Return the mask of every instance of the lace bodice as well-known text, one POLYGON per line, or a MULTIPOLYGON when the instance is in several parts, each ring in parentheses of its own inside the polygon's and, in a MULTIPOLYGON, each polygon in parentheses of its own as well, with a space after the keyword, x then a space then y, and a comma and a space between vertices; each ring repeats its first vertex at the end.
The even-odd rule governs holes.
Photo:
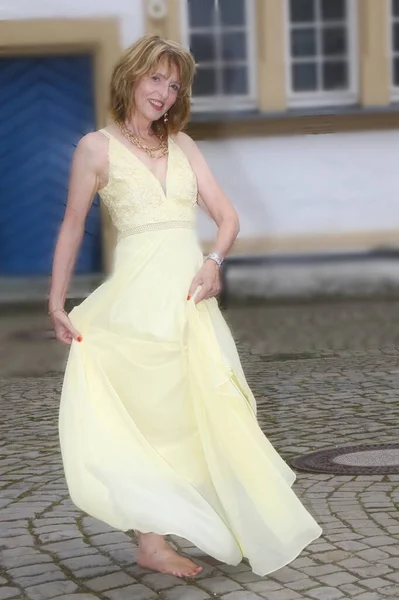
POLYGON ((190 223, 194 225, 198 194, 196 177, 184 153, 172 139, 168 140, 169 149, 165 191, 157 178, 142 161, 131 152, 124 144, 104 129, 100 131, 109 139, 109 177, 108 184, 98 192, 102 200, 109 210, 110 215, 119 235, 128 234, 129 231, 151 229, 159 225, 171 223, 190 223))

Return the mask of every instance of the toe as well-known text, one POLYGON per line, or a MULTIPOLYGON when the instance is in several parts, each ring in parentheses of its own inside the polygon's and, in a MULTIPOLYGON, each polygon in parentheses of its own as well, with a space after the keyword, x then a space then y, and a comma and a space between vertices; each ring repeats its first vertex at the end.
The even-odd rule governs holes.
POLYGON ((181 578, 185 576, 184 572, 182 571, 183 570, 177 569, 174 574, 176 576, 181 578))

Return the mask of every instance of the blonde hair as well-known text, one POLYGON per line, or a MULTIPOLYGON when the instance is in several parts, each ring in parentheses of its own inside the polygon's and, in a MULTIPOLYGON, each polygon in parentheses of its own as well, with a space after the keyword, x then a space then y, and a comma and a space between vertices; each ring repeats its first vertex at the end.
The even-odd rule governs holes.
POLYGON ((191 99, 191 87, 195 71, 195 63, 192 55, 182 46, 175 42, 151 35, 147 35, 141 38, 125 51, 114 68, 111 80, 110 108, 113 119, 117 122, 123 122, 130 117, 135 107, 133 90, 140 78, 155 70, 158 64, 163 61, 167 61, 169 67, 173 65, 179 70, 180 89, 175 103, 168 112, 168 120, 165 124, 163 117, 152 123, 154 133, 161 137, 177 133, 183 128, 189 118, 191 99))

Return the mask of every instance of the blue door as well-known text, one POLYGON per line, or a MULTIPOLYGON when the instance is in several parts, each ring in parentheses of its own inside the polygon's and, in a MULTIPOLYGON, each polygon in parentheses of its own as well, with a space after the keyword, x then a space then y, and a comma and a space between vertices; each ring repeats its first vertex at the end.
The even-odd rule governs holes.
MULTIPOLYGON (((93 68, 91 55, 74 55, 70 56, 55 56, 0 58, 0 275, 41 275, 50 273, 55 243, 66 205, 68 182, 72 156, 79 138, 95 128, 95 117, 93 93, 93 68)), ((100 223, 99 204, 96 197, 86 222, 86 230, 75 271, 81 273, 92 273, 101 271, 100 223)))

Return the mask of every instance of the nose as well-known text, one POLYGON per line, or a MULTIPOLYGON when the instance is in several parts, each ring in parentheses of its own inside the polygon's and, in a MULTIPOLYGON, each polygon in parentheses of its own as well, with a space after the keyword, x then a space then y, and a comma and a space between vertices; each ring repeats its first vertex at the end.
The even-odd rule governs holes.
POLYGON ((162 86, 161 87, 160 91, 162 99, 162 101, 166 101, 169 95, 169 83, 166 81, 164 81, 162 86))

